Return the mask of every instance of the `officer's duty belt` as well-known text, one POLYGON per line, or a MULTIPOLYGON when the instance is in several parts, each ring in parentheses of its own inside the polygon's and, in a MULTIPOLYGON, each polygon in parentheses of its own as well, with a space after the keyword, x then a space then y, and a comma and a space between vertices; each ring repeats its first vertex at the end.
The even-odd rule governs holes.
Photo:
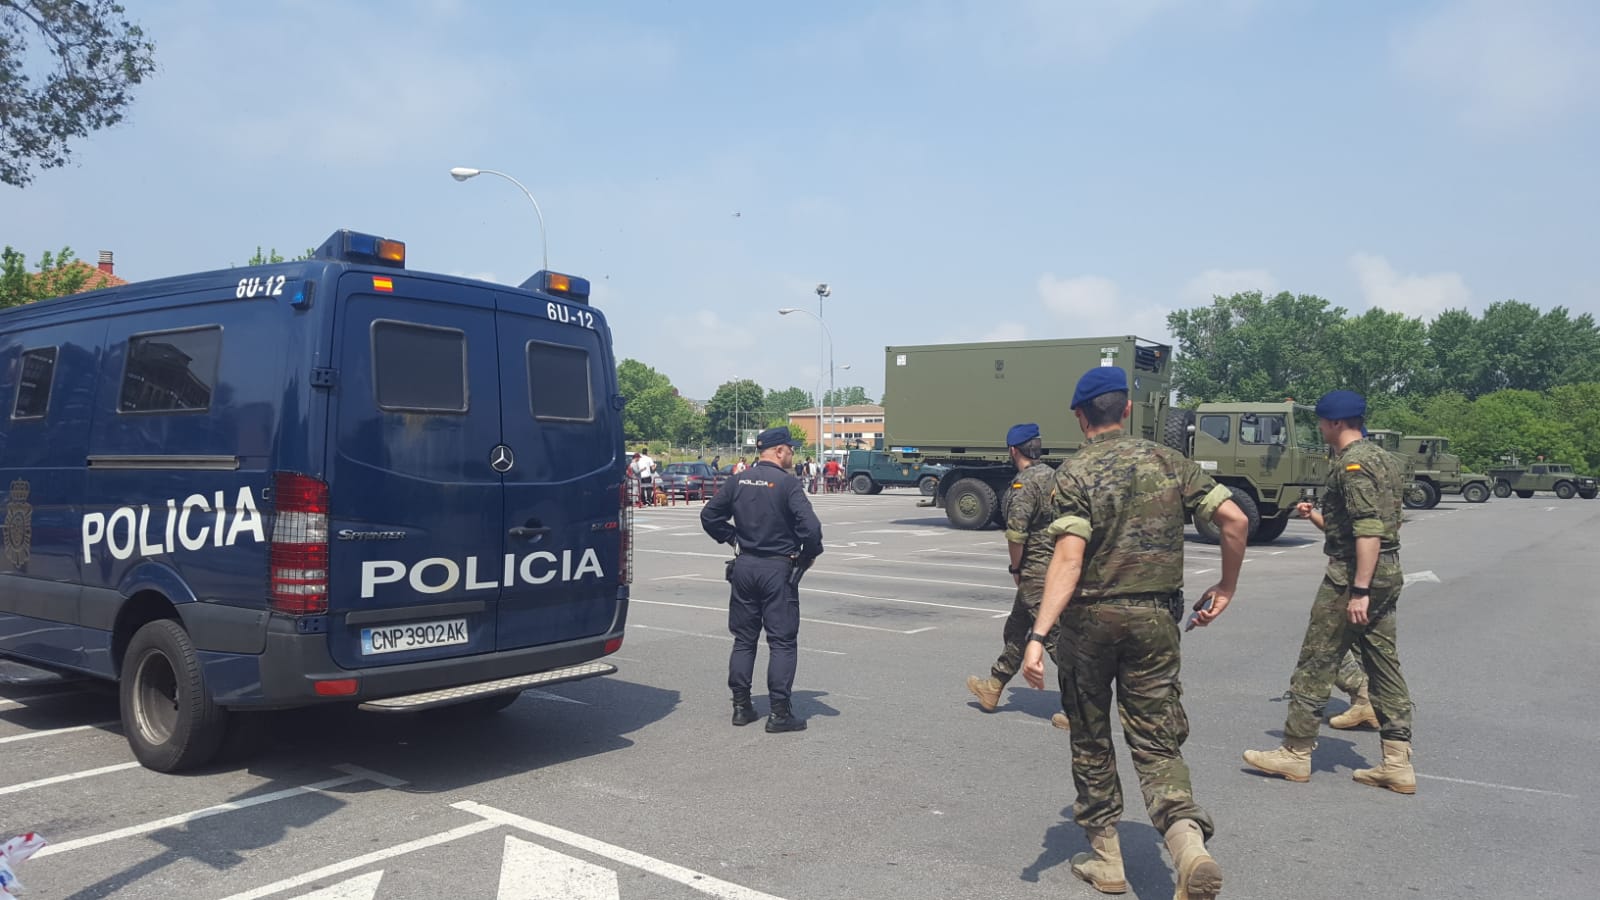
POLYGON ((792 554, 772 553, 748 550, 740 550, 740 556, 746 556, 759 559, 777 559, 788 560, 792 559, 792 554))

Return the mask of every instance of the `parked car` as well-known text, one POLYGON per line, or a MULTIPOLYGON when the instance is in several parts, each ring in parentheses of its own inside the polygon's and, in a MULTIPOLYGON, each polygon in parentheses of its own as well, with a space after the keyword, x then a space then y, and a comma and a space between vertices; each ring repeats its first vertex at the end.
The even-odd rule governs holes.
POLYGON ((669 464, 662 468, 658 476, 657 491, 673 497, 680 497, 686 500, 706 500, 719 489, 726 476, 704 462, 680 462, 669 464))

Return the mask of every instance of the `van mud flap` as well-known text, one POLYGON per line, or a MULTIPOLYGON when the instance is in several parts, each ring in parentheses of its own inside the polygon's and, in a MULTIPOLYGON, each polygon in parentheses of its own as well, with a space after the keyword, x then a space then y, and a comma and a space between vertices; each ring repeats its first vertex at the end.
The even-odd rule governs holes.
POLYGON ((442 689, 363 702, 358 706, 361 710, 377 712, 412 712, 453 705, 471 700, 503 694, 518 693, 529 688, 617 673, 617 667, 606 663, 592 662, 528 675, 506 678, 442 689))

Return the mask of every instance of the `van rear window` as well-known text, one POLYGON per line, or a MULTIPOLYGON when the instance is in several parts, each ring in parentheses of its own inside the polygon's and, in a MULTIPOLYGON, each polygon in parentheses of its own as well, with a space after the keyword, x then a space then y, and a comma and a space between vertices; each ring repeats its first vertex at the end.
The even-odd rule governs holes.
POLYGON ((57 355, 57 348, 50 347, 24 351, 21 356, 21 370, 13 418, 38 418, 47 415, 49 397, 57 355))
POLYGON ((592 421, 594 416, 589 352, 583 348, 530 340, 527 347, 529 386, 533 417, 543 420, 592 421))
POLYGON ((468 410, 465 335, 461 330, 378 319, 372 324, 375 400, 382 409, 445 413, 462 413, 468 410))
POLYGON ((216 379, 222 334, 221 327, 212 326, 199 329, 138 335, 129 338, 126 364, 118 412, 131 413, 208 410, 216 379))

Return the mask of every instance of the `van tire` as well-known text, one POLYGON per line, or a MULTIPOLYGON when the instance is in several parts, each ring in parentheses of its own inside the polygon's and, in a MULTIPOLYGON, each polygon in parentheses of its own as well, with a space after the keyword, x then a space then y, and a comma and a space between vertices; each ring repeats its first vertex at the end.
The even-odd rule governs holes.
POLYGON ((995 492, 988 484, 978 478, 968 477, 957 481, 947 492, 945 506, 948 519, 955 527, 966 530, 978 530, 988 526, 998 507, 995 492))
POLYGON ((1162 440, 1164 445, 1187 456, 1189 445, 1189 427, 1195 423, 1195 411, 1186 409, 1168 409, 1163 425, 1162 440))
POLYGON ((930 475, 922 477, 918 483, 919 491, 924 496, 934 496, 937 490, 939 480, 937 476, 930 475))
POLYGON ((1465 501, 1471 503, 1479 503, 1486 502, 1489 498, 1490 494, 1490 490, 1484 483, 1474 482, 1463 487, 1462 491, 1462 495, 1465 501))
POLYGON ((227 733, 227 711, 212 701, 194 645, 179 623, 170 619, 159 619, 145 624, 133 635, 123 659, 119 694, 123 728, 133 753, 143 766, 159 772, 175 772, 204 765, 215 757, 227 733))
MULTIPOLYGON (((1261 524, 1259 508, 1254 499, 1244 488, 1230 485, 1229 488, 1234 502, 1246 515, 1248 520, 1247 543, 1253 542, 1261 524)), ((1202 542, 1213 544, 1220 544, 1221 530, 1213 523, 1201 521, 1198 517, 1192 522, 1202 542)))
POLYGON ((1565 481, 1560 481, 1554 487, 1554 493, 1559 499, 1566 500, 1572 499, 1577 493, 1575 486, 1571 482, 1565 481))
POLYGON ((1512 493, 1512 489, 1509 482, 1502 480, 1497 480, 1494 485, 1493 490, 1494 496, 1502 499, 1510 497, 1512 493))
POLYGON ((859 473, 851 477, 850 482, 850 486, 853 492, 860 495, 867 495, 873 493, 874 481, 870 476, 864 473, 859 473))

